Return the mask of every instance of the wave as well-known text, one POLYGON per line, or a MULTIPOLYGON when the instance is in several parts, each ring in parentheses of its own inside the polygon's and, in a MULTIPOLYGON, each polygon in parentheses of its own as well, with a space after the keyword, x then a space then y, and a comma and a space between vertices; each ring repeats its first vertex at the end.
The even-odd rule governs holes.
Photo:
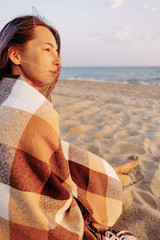
POLYGON ((128 83, 132 83, 152 85, 160 85, 160 67, 63 67, 61 72, 60 79, 77 80, 89 81, 104 82, 109 82, 128 83))

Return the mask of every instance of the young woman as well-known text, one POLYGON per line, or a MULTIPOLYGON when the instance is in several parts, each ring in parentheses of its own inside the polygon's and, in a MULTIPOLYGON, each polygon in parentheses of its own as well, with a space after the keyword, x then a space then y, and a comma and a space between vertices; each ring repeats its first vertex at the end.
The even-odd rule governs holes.
MULTIPOLYGON (((65 142, 60 142, 58 115, 48 99, 57 82, 60 72, 61 65, 60 56, 60 38, 58 32, 39 18, 31 16, 23 16, 12 20, 4 27, 0 33, 0 153, 0 240, 19 239, 41 239, 45 240, 52 239, 110 239, 115 234, 115 239, 120 239, 121 235, 126 236, 127 233, 119 235, 108 230, 116 221, 120 215, 122 210, 122 187, 117 175, 112 167, 102 159, 88 152, 82 150, 65 142)), ((130 180, 128 176, 119 175, 125 183, 130 180)), ((125 165, 125 172, 128 172, 131 166, 125 165)), ((136 239, 132 235, 127 234, 128 239, 136 239)), ((121 172, 122 167, 117 167, 116 172, 121 172)))

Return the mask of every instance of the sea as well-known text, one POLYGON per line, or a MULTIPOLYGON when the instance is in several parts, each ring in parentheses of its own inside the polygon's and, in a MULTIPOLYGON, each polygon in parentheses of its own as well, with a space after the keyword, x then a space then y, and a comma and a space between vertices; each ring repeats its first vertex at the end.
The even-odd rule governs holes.
POLYGON ((160 85, 160 67, 158 66, 152 67, 62 67, 60 77, 60 79, 76 80, 93 81, 109 82, 128 83, 134 83, 145 84, 150 85, 148 84, 155 85, 160 85))

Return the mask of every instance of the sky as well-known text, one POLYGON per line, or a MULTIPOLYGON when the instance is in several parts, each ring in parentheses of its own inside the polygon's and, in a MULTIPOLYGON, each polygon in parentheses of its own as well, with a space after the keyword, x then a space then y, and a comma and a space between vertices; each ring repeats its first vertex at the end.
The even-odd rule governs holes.
POLYGON ((0 30, 10 20, 18 16, 29 14, 38 14, 45 18, 47 22, 56 28, 60 34, 62 47, 61 50, 61 54, 62 66, 160 66, 160 0, 13 0, 0 0, 1 5, 0 16, 0 30))

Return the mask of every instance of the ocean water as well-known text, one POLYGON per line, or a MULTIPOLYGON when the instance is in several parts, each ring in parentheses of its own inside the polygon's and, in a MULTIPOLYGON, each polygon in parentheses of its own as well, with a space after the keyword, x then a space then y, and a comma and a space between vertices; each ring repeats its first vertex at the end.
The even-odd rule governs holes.
POLYGON ((60 75, 60 79, 79 80, 96 81, 113 82, 130 83, 149 84, 156 85, 160 85, 160 67, 62 67, 61 73, 60 75))

